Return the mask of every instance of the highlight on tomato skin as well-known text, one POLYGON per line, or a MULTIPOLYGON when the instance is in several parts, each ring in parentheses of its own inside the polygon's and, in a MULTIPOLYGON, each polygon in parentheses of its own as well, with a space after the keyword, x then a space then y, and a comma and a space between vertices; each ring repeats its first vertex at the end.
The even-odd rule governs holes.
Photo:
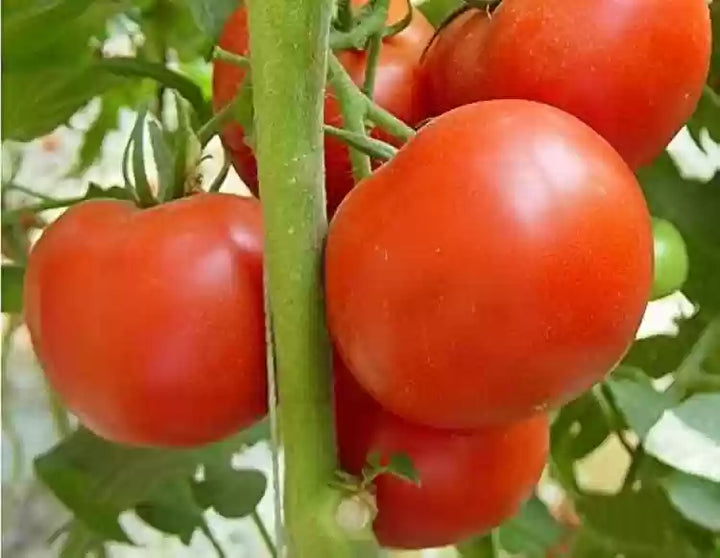
POLYGON ((259 201, 226 194, 198 194, 141 211, 128 201, 91 200, 73 206, 47 228, 29 255, 24 290, 24 313, 33 344, 47 377, 69 410, 90 430, 111 441, 139 446, 184 447, 214 442, 256 422, 267 413, 262 272, 263 235, 259 201))
POLYGON ((608 140, 632 168, 643 167, 659 155, 692 114, 700 98, 708 72, 712 44, 709 6, 705 0, 574 0, 568 3, 549 0, 504 0, 489 18, 485 10, 472 9, 458 17, 441 30, 425 56, 423 65, 431 106, 435 115, 475 101, 510 98, 533 100, 553 105, 581 119, 608 140))
MULTIPOLYGON (((412 22, 400 33, 384 39, 377 66, 373 98, 375 102, 413 127, 429 116, 425 87, 420 68, 420 58, 426 45, 434 33, 434 29, 418 10, 414 10, 412 22)), ((326 190, 328 212, 330 216, 354 185, 347 146, 338 139, 326 136, 325 143, 326 190)), ((254 195, 259 194, 256 160, 241 126, 233 122, 222 131, 222 142, 232 155, 233 166, 254 195)), ((233 99, 245 74, 244 70, 221 61, 215 61, 213 75, 213 103, 218 111, 233 99)), ((224 26, 218 45, 229 52, 246 55, 249 47, 246 9, 242 7, 233 13, 224 26)), ((366 51, 345 50, 337 53, 338 58, 358 86, 363 83, 367 58, 366 51)), ((331 90, 327 90, 325 101, 325 123, 342 127, 342 118, 339 105, 331 90)), ((390 0, 388 18, 389 24, 402 20, 407 11, 407 0, 390 0)), ((390 143, 398 143, 395 139, 376 129, 371 135, 390 143)), ((357 8, 367 2, 363 0, 352 0, 357 8)))
POLYGON ((410 457, 419 476, 419 485, 386 473, 377 477, 374 481, 377 510, 373 530, 380 544, 387 548, 417 549, 449 545, 488 531, 516 514, 532 492, 540 477, 547 460, 549 441, 548 416, 541 413, 513 424, 488 427, 474 431, 458 431, 440 430, 410 423, 384 410, 362 390, 337 356, 334 360, 336 425, 340 463, 350 473, 359 474, 369 453, 376 452, 385 460, 394 454, 403 453, 410 457))
POLYGON ((410 421, 442 428, 473 428, 517 420, 536 412, 563 404, 602 379, 622 357, 633 340, 648 299, 652 277, 652 236, 648 209, 635 176, 609 144, 579 120, 555 108, 530 101, 500 100, 467 105, 436 118, 409 141, 396 157, 358 185, 343 202, 330 225, 325 255, 325 282, 329 330, 338 350, 361 385, 386 409, 410 421))

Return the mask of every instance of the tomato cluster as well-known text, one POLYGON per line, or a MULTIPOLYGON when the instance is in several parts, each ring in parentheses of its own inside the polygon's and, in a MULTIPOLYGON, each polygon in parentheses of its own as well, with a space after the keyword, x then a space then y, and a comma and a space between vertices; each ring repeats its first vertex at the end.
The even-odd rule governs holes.
MULTIPOLYGON (((498 525, 514 514, 540 477, 548 452, 548 409, 564 404, 603 378, 626 353, 640 321, 653 284, 653 228, 633 169, 653 159, 694 109, 707 69, 710 43, 708 10, 704 0, 573 0, 504 0, 492 14, 469 7, 436 33, 418 12, 403 31, 382 40, 374 101, 402 120, 415 126, 434 116, 394 157, 354 187, 346 145, 331 137, 325 143, 327 202, 332 215, 324 260, 328 327, 335 347, 335 402, 340 463, 348 472, 360 475, 370 452, 386 463, 394 453, 408 454, 420 476, 420 484, 384 473, 372 481, 378 510, 373 529, 382 545, 407 549, 450 544, 498 525)), ((190 446, 214 441, 253 423, 267 412, 266 400, 261 217, 258 199, 201 193, 142 211, 123 201, 91 201, 75 206, 49 226, 28 257, 24 310, 34 346, 52 383, 70 409, 91 430, 116 442, 155 446, 190 446)), ((652 296, 661 296, 682 286, 689 266, 682 238, 668 222, 654 222, 656 275, 652 296)), ((243 128, 233 123, 222 134, 237 171, 256 195, 258 191, 255 158, 243 128)), ((213 100, 218 110, 233 99, 245 75, 244 69, 216 61, 213 100)), ((241 7, 228 20, 219 45, 238 54, 248 54, 247 14, 241 7)), ((363 51, 348 50, 337 54, 355 82, 361 83, 369 56, 363 51)), ((341 125, 338 102, 329 89, 325 99, 326 123, 341 125)), ((408 8, 405 0, 391 0, 388 23, 403 19, 408 8)))

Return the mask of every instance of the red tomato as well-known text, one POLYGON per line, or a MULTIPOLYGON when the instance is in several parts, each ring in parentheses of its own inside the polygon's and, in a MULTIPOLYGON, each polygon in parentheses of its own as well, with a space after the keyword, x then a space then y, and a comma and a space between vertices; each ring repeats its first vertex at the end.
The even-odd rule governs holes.
POLYGON ((29 256, 25 285, 25 315, 35 349, 48 377, 69 409, 90 429, 109 440, 131 444, 161 446, 188 446, 215 441, 251 424, 266 413, 261 211, 257 200, 222 194, 200 194, 142 211, 125 201, 88 201, 73 207, 47 228, 29 256))
POLYGON ((360 382, 385 408, 409 420, 438 427, 469 428, 516 419, 569 400, 602 378, 620 359, 632 341, 646 305, 652 278, 653 249, 650 217, 636 178, 615 151, 599 136, 575 118, 552 107, 528 101, 500 100, 468 105, 442 115, 419 131, 397 156, 359 184, 344 201, 330 225, 325 258, 327 312, 330 331, 343 358, 360 382))
POLYGON ((489 19, 484 11, 472 10, 459 17, 444 29, 428 52, 424 63, 435 110, 441 112, 475 101, 503 98, 529 99, 554 105, 580 118, 608 140, 633 168, 646 164, 658 155, 692 114, 700 96, 708 69, 711 46, 709 9, 705 0, 575 0, 568 2, 553 0, 505 0, 489 19))
POLYGON ((385 473, 375 479, 378 514, 372 527, 382 546, 397 548, 423 548, 452 544, 495 527, 515 514, 530 495, 542 472, 548 453, 548 420, 544 413, 513 424, 489 427, 474 431, 456 431, 440 430, 409 423, 381 409, 368 395, 364 394, 348 372, 336 364, 336 393, 337 427, 341 463, 350 473, 359 474, 369 452, 378 452, 385 459, 396 453, 405 453, 411 458, 419 475, 420 486, 385 473))
MULTIPOLYGON (((415 11, 411 24, 399 34, 384 40, 378 64, 374 94, 375 101, 408 124, 414 125, 427 117, 425 95, 420 73, 420 55, 434 32, 432 27, 419 12, 415 11)), ((354 184, 346 146, 339 139, 327 137, 325 142, 326 186, 328 210, 331 214, 354 184)), ((232 154, 234 167, 253 193, 258 194, 257 166, 252 150, 245 142, 244 131, 237 123, 229 125, 223 132, 222 138, 225 145, 232 154)), ((233 99, 244 76, 244 70, 222 62, 215 62, 213 80, 213 101, 216 109, 220 109, 233 99)), ((223 49, 240 54, 248 54, 247 14, 244 8, 240 8, 231 17, 225 25, 219 44, 223 49)), ((338 54, 340 60, 356 83, 361 84, 364 78, 366 53, 358 51, 345 51, 338 54)), ((325 122, 340 127, 342 121, 339 107, 332 94, 328 92, 325 103, 325 122)), ((406 15, 407 3, 403 0, 392 0, 390 4, 389 21, 394 22, 402 19, 406 15)), ((353 4, 362 5, 364 1, 354 0, 353 4)), ((390 138, 381 136, 385 141, 390 138)))

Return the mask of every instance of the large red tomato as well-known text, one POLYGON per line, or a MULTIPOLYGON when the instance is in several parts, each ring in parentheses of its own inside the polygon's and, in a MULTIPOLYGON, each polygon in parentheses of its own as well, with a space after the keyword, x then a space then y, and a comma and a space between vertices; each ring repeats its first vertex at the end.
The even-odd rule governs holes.
POLYGON ((47 228, 29 256, 25 285, 25 315, 34 345, 48 378, 70 410, 90 429, 109 440, 139 445, 186 446, 215 441, 251 424, 266 413, 266 397, 262 268, 262 228, 259 201, 221 194, 200 194, 142 211, 122 201, 88 201, 73 207, 47 228))
MULTIPOLYGON (((415 10, 411 24, 400 33, 384 40, 378 64, 374 94, 374 101, 410 125, 414 125, 427 117, 424 85, 420 76, 420 57, 434 30, 419 12, 415 10)), ((346 146, 339 139, 327 137, 325 142, 326 186, 328 212, 332 213, 354 184, 346 146)), ((257 167, 252 150, 246 143, 243 129, 234 122, 223 131, 222 138, 225 145, 232 154, 234 167, 253 193, 258 194, 257 167)), ((233 99, 244 76, 243 69, 221 62, 215 62, 213 78, 213 101, 216 109, 223 107, 233 99)), ((223 49, 240 54, 248 54, 247 12, 241 7, 231 17, 225 25, 219 44, 223 49)), ((340 60, 356 83, 361 84, 364 78, 366 53, 358 51, 343 51, 338 54, 340 60)), ((342 121, 338 104, 329 91, 325 103, 325 122, 339 127, 342 121)), ((405 16, 407 8, 406 0, 390 0, 389 22, 399 21, 405 16)), ((362 5, 364 0, 353 0, 355 5, 362 5)))
POLYGON ((489 427, 474 431, 439 430, 407 422, 383 410, 363 392, 349 373, 336 363, 336 410, 339 451, 342 467, 355 474, 359 474, 370 452, 377 452, 385 459, 396 453, 406 453, 411 459, 419 474, 420 486, 385 473, 374 480, 378 514, 372 527, 382 546, 398 548, 423 548, 452 544, 495 527, 515 514, 525 499, 529 497, 543 470, 548 451, 548 420, 544 413, 513 424, 489 427))
POLYGON ((647 302, 652 276, 653 249, 650 218, 635 176, 608 143, 580 121, 556 108, 528 101, 502 100, 471 104, 442 115, 421 130, 396 157, 358 185, 343 202, 330 225, 325 260, 327 311, 330 331, 343 358, 360 382, 385 408, 411 421, 440 427, 467 428, 517 419, 539 410, 565 402, 601 379, 620 359, 632 341, 647 302))
POLYGON ((489 19, 483 10, 471 10, 456 19, 441 32, 427 54, 424 65, 435 110, 441 112, 475 101, 502 98, 521 98, 548 103, 577 116, 606 138, 633 168, 648 163, 659 154, 692 113, 700 96, 707 73, 711 48, 710 18, 706 0, 574 0, 567 2, 552 0, 505 0, 489 19))

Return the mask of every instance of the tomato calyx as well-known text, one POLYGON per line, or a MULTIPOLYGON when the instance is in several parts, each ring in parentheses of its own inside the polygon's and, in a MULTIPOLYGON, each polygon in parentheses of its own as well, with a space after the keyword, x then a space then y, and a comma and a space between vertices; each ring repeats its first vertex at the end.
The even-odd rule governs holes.
POLYGON ((367 50, 373 37, 387 38, 399 34, 407 28, 412 21, 414 9, 410 0, 406 0, 407 11, 404 17, 398 21, 390 24, 386 23, 388 18, 390 6, 390 0, 370 0, 367 4, 363 5, 357 13, 353 13, 349 1, 342 14, 339 12, 333 23, 330 39, 330 46, 333 51, 350 49, 359 50, 367 50))

